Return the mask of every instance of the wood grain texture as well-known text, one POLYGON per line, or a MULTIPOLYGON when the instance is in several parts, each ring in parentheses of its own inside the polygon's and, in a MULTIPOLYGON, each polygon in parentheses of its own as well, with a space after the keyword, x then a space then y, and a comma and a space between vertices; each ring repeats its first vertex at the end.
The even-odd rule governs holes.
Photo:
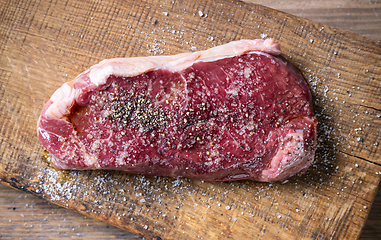
POLYGON ((380 34, 381 30, 381 0, 334 0, 336 1, 328 0, 311 1, 289 0, 272 0, 268 1, 254 0, 245 0, 243 2, 260 4, 266 6, 292 14, 301 17, 341 29, 352 32, 371 39, 377 40, 379 45, 381 42, 381 38, 380 34))
MULTIPOLYGON (((150 238, 176 239, 183 238, 225 238, 229 235, 234 238, 262 239, 279 238, 312 238, 316 239, 337 238, 354 239, 358 237, 366 218, 378 185, 381 159, 378 145, 380 126, 380 49, 374 41, 330 27, 258 6, 228 1, 205 1, 195 2, 139 2, 125 1, 79 2, 9 1, 1 4, 0 53, 0 97, 1 120, 0 178, 5 183, 53 202, 150 238), (206 48, 241 38, 258 38, 263 33, 280 41, 284 53, 302 72, 309 84, 316 100, 315 109, 320 122, 319 148, 316 162, 305 177, 294 178, 286 183, 267 184, 244 181, 232 183, 214 183, 180 179, 145 177, 105 171, 86 172, 70 171, 56 171, 42 159, 42 148, 35 135, 35 124, 42 106, 56 88, 90 66, 105 58, 167 54, 206 48)), ((7 222, 10 231, 2 233, 4 237, 12 236, 12 227, 27 237, 29 228, 7 222)), ((116 237, 136 238, 130 235, 116 235, 116 237)))
POLYGON ((42 238, 53 239, 62 239, 66 238, 83 239, 130 239, 143 239, 140 236, 114 227, 95 219, 89 218, 80 214, 50 203, 43 199, 8 187, 4 185, 0 185, 0 218, 1 228, 0 239, 38 239, 42 238))

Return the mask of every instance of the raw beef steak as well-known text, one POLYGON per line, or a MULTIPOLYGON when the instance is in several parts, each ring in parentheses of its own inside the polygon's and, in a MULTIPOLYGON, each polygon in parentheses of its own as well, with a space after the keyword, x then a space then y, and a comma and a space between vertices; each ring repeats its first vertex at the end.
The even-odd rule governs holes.
POLYGON ((38 124, 38 135, 40 140, 50 153, 52 162, 57 169, 110 169, 142 174, 166 176, 183 176, 202 180, 219 181, 250 179, 261 181, 284 180, 295 174, 304 173, 310 165, 314 158, 316 144, 316 131, 317 121, 312 112, 311 96, 307 84, 299 72, 281 56, 279 46, 271 39, 264 40, 241 40, 202 51, 171 56, 164 56, 133 58, 121 58, 105 60, 87 70, 57 90, 43 108, 38 124))

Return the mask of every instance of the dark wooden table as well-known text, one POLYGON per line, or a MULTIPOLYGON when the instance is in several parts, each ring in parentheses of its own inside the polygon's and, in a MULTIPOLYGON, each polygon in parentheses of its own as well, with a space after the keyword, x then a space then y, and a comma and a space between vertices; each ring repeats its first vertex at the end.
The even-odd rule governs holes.
MULTIPOLYGON (((31 195, 8 187, 0 184, 0 224, 1 228, 5 227, 12 230, 5 233, 0 230, 0 238, 8 239, 11 238, 30 238, 32 239, 43 238, 53 239, 51 238, 100 239, 143 239, 142 237, 129 233, 97 220, 91 219, 74 212, 49 203, 44 200, 31 195)), ((246 0, 246 2, 257 3, 295 15, 355 33, 377 41, 381 44, 381 0, 368 1, 360 0, 344 0, 334 1, 330 0, 310 1, 292 0, 262 1, 246 0)), ((369 216, 361 234, 360 239, 381 239, 381 191, 379 190, 377 194, 369 216)))

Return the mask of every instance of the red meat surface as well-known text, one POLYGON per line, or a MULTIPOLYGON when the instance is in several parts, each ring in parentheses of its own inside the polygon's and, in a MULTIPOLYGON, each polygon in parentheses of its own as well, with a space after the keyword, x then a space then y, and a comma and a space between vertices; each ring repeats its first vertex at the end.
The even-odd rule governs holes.
POLYGON ((316 147, 316 129, 317 121, 313 114, 311 95, 305 81, 301 75, 280 53, 279 46, 270 39, 265 41, 259 40, 243 40, 220 46, 206 51, 172 56, 106 60, 79 75, 76 79, 63 85, 46 104, 42 111, 38 124, 38 135, 41 142, 50 151, 53 165, 60 169, 108 169, 124 171, 131 173, 176 177, 180 176, 211 181, 223 181, 245 179, 264 181, 284 180, 296 174, 304 173, 313 161, 316 147))

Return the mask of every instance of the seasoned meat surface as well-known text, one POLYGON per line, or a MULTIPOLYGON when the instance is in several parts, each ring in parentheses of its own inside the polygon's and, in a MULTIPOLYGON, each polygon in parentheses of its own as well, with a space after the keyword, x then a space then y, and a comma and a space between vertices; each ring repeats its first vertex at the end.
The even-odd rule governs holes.
POLYGON ((125 171, 131 173, 176 177, 181 176, 210 181, 223 181, 245 179, 264 181, 284 180, 293 175, 305 172, 313 160, 316 146, 316 129, 317 121, 312 112, 311 96, 307 84, 301 75, 280 53, 279 46, 271 39, 265 40, 241 40, 204 51, 170 56, 106 60, 84 72, 71 82, 64 84, 52 97, 44 107, 38 123, 38 134, 41 141, 51 154, 54 166, 61 169, 109 169, 125 171))

